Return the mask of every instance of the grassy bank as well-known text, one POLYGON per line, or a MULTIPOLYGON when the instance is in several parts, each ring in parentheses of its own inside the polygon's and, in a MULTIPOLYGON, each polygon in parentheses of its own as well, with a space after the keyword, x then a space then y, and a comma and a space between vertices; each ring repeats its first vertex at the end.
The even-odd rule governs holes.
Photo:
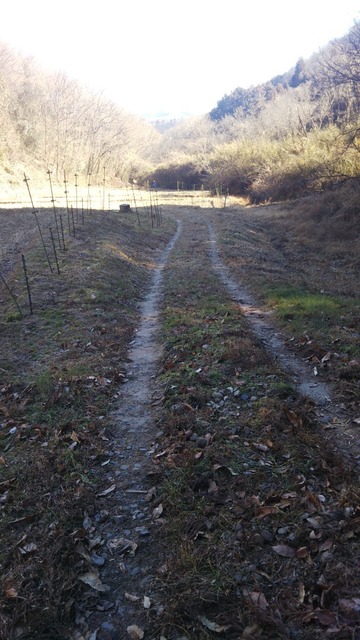
MULTIPOLYGON (((118 389, 124 379, 128 347, 138 321, 138 305, 147 287, 158 253, 165 245, 174 228, 173 223, 165 222, 161 228, 152 229, 147 213, 141 212, 139 227, 135 214, 121 218, 118 213, 93 212, 76 230, 76 237, 66 238, 66 251, 59 251, 60 276, 56 270, 50 274, 37 236, 29 231, 24 238, 21 250, 26 254, 34 311, 31 316, 26 306, 27 298, 16 254, 8 262, 7 281, 15 293, 24 313, 24 319, 19 319, 11 297, 3 289, 0 322, 1 337, 0 390, 0 494, 1 498, 0 559, 2 582, 0 605, 0 638, 68 638, 75 616, 75 603, 85 588, 77 577, 86 570, 87 562, 79 550, 85 531, 83 524, 86 513, 96 511, 96 497, 101 489, 101 464, 111 433, 111 422, 107 416, 116 401, 118 389)), ((44 227, 51 217, 51 212, 43 210, 39 216, 44 227)), ((1 213, 4 230, 11 211, 1 213)), ((10 248, 14 239, 9 232, 7 243, 10 248)))

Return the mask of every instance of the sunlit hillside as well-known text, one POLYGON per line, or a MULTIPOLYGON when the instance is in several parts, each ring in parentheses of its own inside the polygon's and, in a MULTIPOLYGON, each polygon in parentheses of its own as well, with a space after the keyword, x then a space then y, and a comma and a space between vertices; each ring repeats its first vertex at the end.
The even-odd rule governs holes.
POLYGON ((238 88, 221 98, 208 115, 183 119, 151 123, 127 113, 115 104, 89 92, 63 74, 47 75, 31 60, 22 58, 5 46, 0 47, 0 66, 1 106, 0 112, 1 152, 0 183, 4 194, 17 190, 25 171, 31 176, 34 185, 45 183, 48 169, 60 184, 66 176, 81 175, 85 185, 90 175, 92 181, 100 185, 105 181, 116 188, 132 183, 145 184, 154 179, 161 189, 189 189, 208 188, 219 194, 226 193, 239 194, 256 203, 290 199, 329 189, 350 178, 357 178, 360 172, 358 135, 359 125, 360 24, 356 23, 347 36, 330 44, 320 53, 307 60, 300 59, 292 70, 270 79, 267 83, 247 89, 238 88))

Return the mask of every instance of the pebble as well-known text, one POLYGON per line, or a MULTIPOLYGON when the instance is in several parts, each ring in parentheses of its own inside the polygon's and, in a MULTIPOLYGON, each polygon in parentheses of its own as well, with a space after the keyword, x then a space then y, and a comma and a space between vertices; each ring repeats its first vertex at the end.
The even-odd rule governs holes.
POLYGON ((114 607, 114 602, 113 602, 106 600, 100 600, 96 608, 100 611, 108 611, 114 607))
POLYGON ((281 535, 285 535, 289 533, 289 527, 280 527, 277 531, 278 534, 281 535))
POLYGON ((99 567, 104 565, 105 563, 105 558, 101 556, 95 555, 97 554, 92 554, 91 557, 91 561, 93 565, 99 567))
POLYGON ((196 423, 199 427, 206 428, 208 428, 210 425, 211 424, 207 421, 202 419, 198 419, 197 418, 196 423))
POLYGON ((261 534, 259 533, 255 533, 253 537, 253 540, 254 544, 262 546, 264 544, 264 540, 261 534))
POLYGON ((136 527, 135 530, 140 536, 146 536, 150 535, 150 530, 145 527, 136 527))
POLYGON ((116 629, 114 625, 111 623, 106 621, 101 624, 101 628, 104 630, 111 631, 115 631, 116 629))
POLYGON ((273 542, 274 538, 272 533, 270 531, 262 529, 260 532, 262 537, 265 542, 269 543, 273 542))

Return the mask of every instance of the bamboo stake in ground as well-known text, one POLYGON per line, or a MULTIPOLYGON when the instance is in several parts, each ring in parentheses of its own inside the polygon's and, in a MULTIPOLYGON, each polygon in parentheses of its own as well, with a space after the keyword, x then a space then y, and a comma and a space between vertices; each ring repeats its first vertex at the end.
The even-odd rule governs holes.
POLYGON ((67 186, 66 173, 64 169, 64 181, 65 189, 66 207, 67 211, 69 211, 68 193, 67 186))
MULTIPOLYGON (((69 205, 68 192, 67 185, 66 172, 64 169, 64 182, 63 180, 65 187, 65 191, 66 205, 66 209, 68 217, 69 217, 69 205)), ((70 236, 70 231, 69 234, 70 236)))
POLYGON ((68 208, 67 214, 68 228, 68 232, 70 238, 71 235, 71 228, 70 215, 70 211, 68 208))
POLYGON ((61 213, 59 216, 60 223, 61 235, 63 246, 63 251, 67 250, 66 249, 65 243, 64 230, 62 218, 61 213))
POLYGON ((54 197, 52 184, 51 175, 52 172, 49 170, 47 172, 49 179, 50 188, 51 192, 51 201, 53 205, 53 209, 55 221, 56 230, 57 234, 58 242, 60 250, 61 250, 61 245, 59 228, 56 210, 55 201, 54 197))
POLYGON ((75 206, 77 219, 78 221, 78 174, 75 173, 75 206))
POLYGON ((157 189, 155 192, 155 209, 157 226, 159 227, 161 223, 161 211, 159 203, 157 189))
POLYGON ((132 184, 131 185, 132 192, 133 198, 135 211, 137 215, 138 224, 139 226, 141 225, 140 220, 139 213, 136 201, 134 188, 132 184))
POLYGON ((87 209, 88 213, 91 213, 91 199, 90 195, 91 179, 91 175, 92 175, 89 171, 88 176, 88 182, 87 187, 88 185, 87 198, 87 209))
POLYGON ((149 191, 149 200, 150 206, 149 206, 151 221, 151 226, 153 229, 154 225, 153 207, 152 201, 152 197, 151 188, 149 191))
POLYGON ((72 223, 73 237, 75 238, 76 233, 75 232, 74 215, 73 211, 73 207, 71 205, 71 217, 72 223))
POLYGON ((52 242, 55 259, 57 267, 57 271, 60 276, 60 272, 58 260, 55 243, 52 231, 52 228, 49 228, 51 240, 52 242))
POLYGON ((103 191, 102 204, 102 208, 104 212, 105 210, 105 187, 106 181, 105 172, 106 170, 104 165, 103 172, 103 191))
POLYGON ((24 317, 20 307, 14 294, 4 278, 0 272, 0 278, 4 284, 9 293, 17 308, 20 314, 21 318, 23 318, 24 317))
POLYGON ((28 278, 26 264, 24 255, 22 253, 22 261, 25 278, 26 286, 28 295, 29 307, 31 316, 33 313, 32 301, 31 294, 30 286, 28 278))
POLYGON ((26 184, 30 199, 32 207, 32 212, 34 215, 39 232, 42 243, 44 250, 45 255, 51 272, 53 272, 52 266, 49 257, 41 229, 37 214, 37 210, 35 210, 29 184, 29 179, 24 172, 24 181, 26 184))

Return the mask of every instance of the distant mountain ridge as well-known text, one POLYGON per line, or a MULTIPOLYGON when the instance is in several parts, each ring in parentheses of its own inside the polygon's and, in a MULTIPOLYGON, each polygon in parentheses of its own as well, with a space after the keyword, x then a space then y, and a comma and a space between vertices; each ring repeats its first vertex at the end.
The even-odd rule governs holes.
POLYGON ((317 54, 313 54, 313 56, 307 61, 300 57, 295 66, 285 73, 276 76, 264 83, 245 89, 241 87, 235 88, 231 93, 224 96, 219 100, 216 107, 210 111, 210 118, 215 121, 223 118, 229 115, 234 115, 238 110, 242 110, 242 115, 247 116, 256 116, 266 102, 270 102, 275 99, 276 95, 292 88, 296 88, 310 79, 310 69, 313 64, 317 54))

